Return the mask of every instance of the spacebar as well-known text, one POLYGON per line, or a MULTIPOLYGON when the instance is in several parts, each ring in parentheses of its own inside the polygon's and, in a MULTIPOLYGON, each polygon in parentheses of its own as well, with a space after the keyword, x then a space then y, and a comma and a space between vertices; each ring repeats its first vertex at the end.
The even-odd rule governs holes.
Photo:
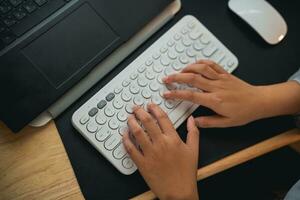
POLYGON ((36 25, 56 11, 64 5, 66 3, 62 0, 53 0, 51 1, 50 1, 45 5, 30 15, 30 16, 23 20, 18 24, 13 27, 12 28, 12 32, 18 37, 22 35, 36 25))

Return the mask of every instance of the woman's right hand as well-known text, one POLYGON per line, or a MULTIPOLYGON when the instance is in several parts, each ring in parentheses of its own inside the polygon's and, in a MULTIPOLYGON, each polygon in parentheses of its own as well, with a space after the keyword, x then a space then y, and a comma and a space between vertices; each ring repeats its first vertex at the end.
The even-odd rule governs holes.
POLYGON ((216 115, 199 117, 195 119, 196 123, 199 127, 226 127, 243 125, 252 121, 262 118, 285 114, 293 114, 299 111, 300 93, 300 85, 294 81, 290 81, 285 83, 268 86, 256 86, 249 84, 238 78, 228 73, 222 68, 214 62, 207 60, 201 60, 194 64, 192 64, 183 69, 181 73, 174 74, 164 78, 164 82, 167 84, 178 83, 188 84, 193 86, 202 90, 204 92, 200 92, 188 90, 179 90, 169 91, 164 94, 165 98, 170 99, 178 99, 190 101, 209 108, 216 112, 216 115))

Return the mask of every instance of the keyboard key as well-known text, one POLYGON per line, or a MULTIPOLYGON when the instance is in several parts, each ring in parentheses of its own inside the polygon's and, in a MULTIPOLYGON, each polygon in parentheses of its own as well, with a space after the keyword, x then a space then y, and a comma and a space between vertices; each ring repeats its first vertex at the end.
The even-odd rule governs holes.
POLYGON ((16 7, 22 3, 24 1, 22 0, 9 0, 10 3, 15 7, 16 7))
POLYGON ((5 14, 9 12, 12 8, 12 7, 9 3, 5 1, 1 3, 1 2, 0 0, 1 5, 0 3, 0 14, 5 14))
POLYGON ((124 122, 127 120, 128 114, 124 111, 120 111, 117 115, 118 120, 124 122))
POLYGON ((160 52, 162 53, 166 53, 168 51, 168 47, 164 46, 160 48, 160 52))
POLYGON ((90 117, 94 117, 98 112, 98 109, 95 107, 91 109, 88 113, 90 117))
POLYGON ((119 109, 121 109, 124 105, 124 104, 121 98, 116 98, 113 102, 113 104, 114 108, 119 109))
POLYGON ((129 80, 124 80, 122 83, 123 88, 124 87, 128 87, 126 86, 130 85, 131 81, 129 80))
POLYGON ((130 103, 131 104, 127 104, 125 107, 126 112, 130 114, 134 113, 133 112, 132 108, 133 108, 134 105, 130 103))
POLYGON ((182 44, 179 43, 175 45, 175 50, 179 53, 183 53, 185 48, 182 44))
POLYGON ((114 149, 121 141, 121 139, 119 135, 118 134, 114 134, 110 136, 104 143, 104 147, 108 150, 110 151, 114 149))
POLYGON ((118 123, 120 123, 118 121, 112 118, 113 119, 110 119, 108 124, 110 128, 114 130, 118 129, 119 125, 118 123))
POLYGON ((163 71, 163 66, 160 64, 154 64, 153 67, 153 71, 157 73, 159 73, 163 71))
POLYGON ((114 89, 114 92, 117 94, 119 94, 121 91, 122 93, 123 87, 119 87, 121 86, 117 87, 114 89))
POLYGON ((134 73, 131 74, 130 77, 131 80, 135 80, 138 76, 138 74, 134 72, 134 73))
POLYGON ((101 113, 102 114, 98 114, 95 119, 96 122, 100 125, 104 125, 107 121, 107 117, 101 113))
POLYGON ((132 98, 130 93, 127 91, 125 91, 121 94, 121 98, 125 101, 127 102, 131 100, 131 98, 132 98))
POLYGON ((46 2, 47 4, 47 0, 34 0, 37 5, 38 3, 38 6, 41 6, 45 4, 46 2))
POLYGON ((154 53, 152 57, 154 57, 152 58, 156 60, 159 59, 161 55, 160 54, 156 52, 157 53, 154 53))
POLYGON ((195 30, 197 31, 193 31, 189 33, 189 35, 190 39, 195 40, 199 38, 202 34, 200 30, 195 30))
POLYGON ((90 119, 89 115, 83 115, 85 116, 81 117, 80 122, 82 125, 86 124, 89 120, 90 119))
POLYGON ((188 64, 189 62, 189 60, 186 55, 182 55, 179 57, 179 61, 183 64, 188 64))
POLYGON ((207 47, 200 42, 201 41, 196 41, 193 45, 193 46, 196 51, 200 51, 205 47, 207 47))
POLYGON ((160 105, 162 102, 162 98, 156 94, 154 95, 153 95, 151 99, 152 103, 157 104, 155 105, 160 105))
POLYGON ((168 66, 170 64, 170 60, 165 56, 162 56, 160 60, 160 63, 165 66, 168 66))
POLYGON ((118 131, 121 136, 125 135, 124 134, 129 132, 128 126, 126 125, 127 126, 123 125, 119 128, 119 130, 118 131))
POLYGON ((176 33, 174 36, 174 40, 176 40, 176 41, 180 40, 182 36, 180 34, 176 33))
POLYGON ((160 86, 158 83, 153 81, 153 82, 150 83, 149 88, 153 91, 155 92, 159 90, 160 86))
POLYGON ((113 154, 113 155, 115 159, 119 159, 123 158, 126 154, 126 151, 124 147, 123 143, 119 143, 119 145, 114 149, 113 154))
POLYGON ((146 66, 151 66, 153 64, 153 60, 150 58, 148 59, 147 60, 145 63, 146 66))
POLYGON ((171 59, 176 59, 177 57, 177 53, 175 51, 171 50, 168 52, 168 57, 171 59))
POLYGON ((24 9, 29 13, 30 13, 34 12, 37 8, 37 5, 31 0, 27 0, 23 5, 24 9))
POLYGON ((129 91, 133 94, 138 94, 140 90, 140 89, 137 85, 133 84, 132 84, 129 89, 129 91))
POLYGON ((155 75, 152 71, 148 70, 145 72, 145 77, 149 80, 153 80, 155 77, 155 75))
POLYGON ((113 93, 109 93, 106 97, 106 101, 110 102, 112 100, 115 98, 115 94, 113 93))
POLYGON ((98 108, 100 109, 104 108, 107 104, 108 103, 104 100, 101 100, 97 105, 98 108))
POLYGON ((187 37, 183 37, 182 40, 182 44, 187 47, 191 45, 192 43, 192 41, 187 37))
POLYGON ((194 21, 190 21, 188 24, 188 26, 190 29, 194 29, 196 25, 194 21))
POLYGON ((147 86, 148 82, 146 78, 142 77, 139 77, 137 81, 139 86, 143 87, 147 86))
POLYGON ((123 159, 122 164, 124 168, 129 169, 133 167, 134 165, 133 161, 128 157, 127 157, 123 159))
POLYGON ((225 59, 225 53, 223 51, 219 50, 213 54, 210 59, 214 60, 216 63, 220 64, 223 59, 225 59))
POLYGON ((96 121, 92 121, 88 123, 86 127, 88 131, 88 132, 93 133, 97 132, 98 128, 98 125, 94 122, 96 121))
POLYGON ((7 16, 3 19, 3 23, 7 26, 10 27, 15 24, 16 24, 17 21, 16 20, 14 16, 13 15, 9 15, 7 16))
POLYGON ((218 49, 214 44, 211 44, 209 45, 205 48, 203 50, 203 55, 207 57, 209 57, 213 55, 218 49))
POLYGON ((157 80, 160 84, 164 84, 163 80, 162 79, 166 76, 164 74, 160 74, 157 76, 157 80))
POLYGON ((166 67, 168 68, 165 68, 164 72, 165 76, 168 76, 174 73, 174 70, 170 67, 166 67))
POLYGON ((106 127, 103 128, 99 131, 96 133, 95 137, 97 141, 102 142, 106 140, 112 133, 112 130, 106 127))
POLYGON ((136 95, 138 96, 135 96, 133 100, 134 104, 138 106, 142 106, 144 104, 144 100, 140 95, 136 95))
POLYGON ((206 45, 210 43, 211 40, 210 39, 208 35, 204 34, 202 34, 202 36, 200 38, 201 43, 206 44, 206 45))
POLYGON ((196 51, 191 47, 186 50, 186 54, 190 57, 195 57, 196 55, 196 51))
POLYGON ((138 69, 139 74, 140 73, 142 73, 146 70, 146 66, 145 65, 141 65, 138 69))
POLYGON ((167 44, 170 48, 171 47, 176 43, 171 39, 167 42, 167 44))
POLYGON ((16 37, 10 32, 5 31, 1 33, 0 36, 0 37, 2 41, 5 45, 8 45, 14 41, 15 41, 16 37))
POLYGON ((114 115, 115 113, 114 109, 113 109, 110 107, 106 107, 104 111, 105 115, 109 117, 115 116, 114 115))
POLYGON ((23 8, 20 8, 16 9, 13 13, 14 17, 18 20, 24 19, 23 18, 27 15, 25 10, 23 8))
POLYGON ((165 102, 165 106, 169 109, 173 109, 178 103, 176 101, 172 100, 166 100, 165 102))
POLYGON ((172 66, 173 69, 177 71, 178 71, 182 69, 184 65, 180 64, 178 63, 180 62, 174 61, 171 66, 172 66))
POLYGON ((184 26, 181 30, 181 33, 185 35, 186 34, 190 31, 186 28, 184 26))
POLYGON ((149 99, 151 96, 151 94, 149 90, 147 89, 143 89, 141 93, 142 95, 145 99, 149 99))

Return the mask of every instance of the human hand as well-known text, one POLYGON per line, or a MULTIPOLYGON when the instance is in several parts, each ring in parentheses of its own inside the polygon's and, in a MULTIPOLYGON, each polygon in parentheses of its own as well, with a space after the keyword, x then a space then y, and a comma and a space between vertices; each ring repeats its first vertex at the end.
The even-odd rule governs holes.
POLYGON ((164 94, 165 98, 170 99, 178 99, 190 101, 196 103, 214 110, 218 114, 211 116, 207 116, 199 117, 195 119, 197 125, 201 127, 226 127, 243 125, 254 120, 278 114, 280 112, 274 113, 274 101, 280 97, 274 97, 274 92, 280 92, 282 95, 282 90, 271 92, 273 88, 255 86, 251 85, 228 73, 222 68, 214 62, 207 60, 201 60, 194 64, 192 64, 183 69, 181 73, 170 75, 164 79, 165 84, 178 83, 182 83, 191 85, 202 90, 204 92, 199 92, 187 90, 179 90, 169 91, 164 94))
POLYGON ((167 115, 161 108, 153 104, 149 104, 148 109, 149 113, 138 107, 133 109, 135 117, 131 115, 128 119, 128 124, 130 132, 131 132, 140 148, 140 150, 138 150, 131 140, 129 134, 125 133, 123 137, 123 143, 128 153, 134 161, 145 180, 154 193, 161 199, 170 199, 174 200, 179 199, 187 199, 189 200, 198 199, 196 175, 198 163, 199 133, 194 121, 193 117, 189 117, 187 124, 188 133, 186 143, 183 142, 178 135, 167 115), (140 121, 145 130, 142 129, 138 122, 140 121))

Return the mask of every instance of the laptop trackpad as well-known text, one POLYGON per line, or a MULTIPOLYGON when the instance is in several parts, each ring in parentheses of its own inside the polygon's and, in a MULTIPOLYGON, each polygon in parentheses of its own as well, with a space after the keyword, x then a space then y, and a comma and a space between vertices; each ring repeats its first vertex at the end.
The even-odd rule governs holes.
POLYGON ((59 88, 61 86, 76 74, 97 56, 98 56, 120 38, 99 15, 87 4, 84 4, 67 17, 61 21, 48 31, 42 35, 28 46, 23 49, 23 53, 32 63, 48 80, 55 88, 59 88))

